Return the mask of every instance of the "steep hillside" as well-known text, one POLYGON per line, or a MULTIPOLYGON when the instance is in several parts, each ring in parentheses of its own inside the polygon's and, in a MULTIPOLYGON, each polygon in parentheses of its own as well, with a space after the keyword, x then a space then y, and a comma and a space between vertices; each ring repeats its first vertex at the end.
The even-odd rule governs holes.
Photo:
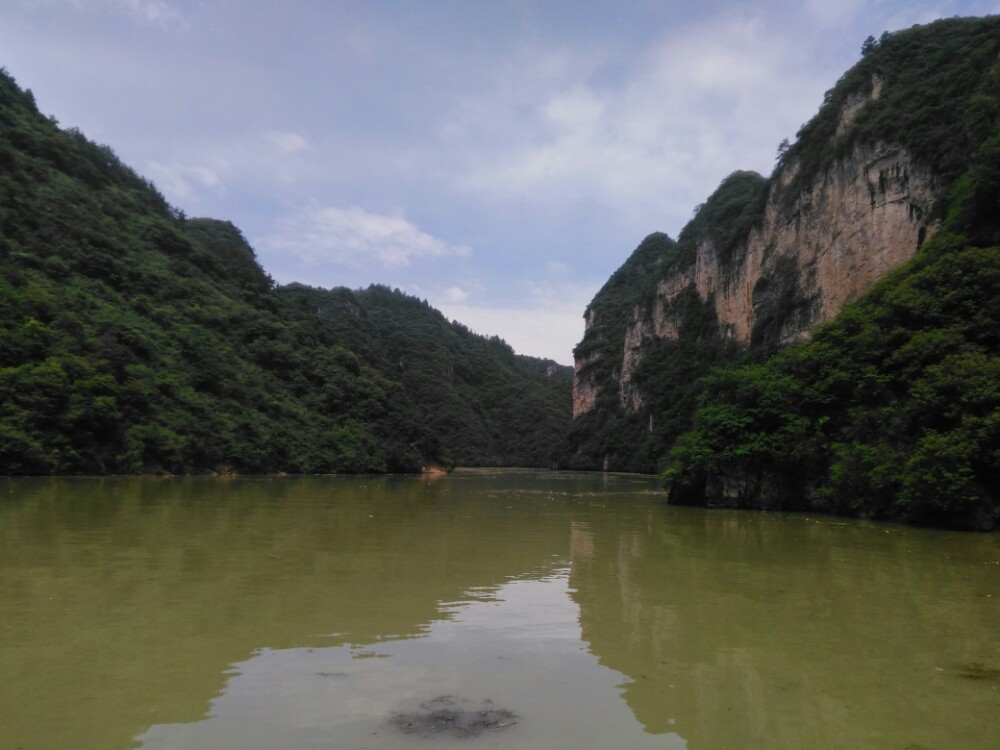
POLYGON ((121 163, 109 148, 91 143, 79 131, 64 131, 37 111, 33 97, 4 72, 0 76, 0 474, 238 471, 243 472, 334 472, 413 471, 428 463, 550 465, 553 439, 570 421, 569 369, 515 355, 503 341, 476 336, 419 301, 386 289, 320 291, 279 287, 262 271, 245 239, 231 223, 187 218, 169 206, 152 185, 121 163), (516 408, 500 408, 497 399, 515 392, 524 396, 516 408))
MULTIPOLYGON (((659 234, 647 238, 595 298, 586 312, 587 333, 575 352, 574 421, 567 458, 571 465, 652 471, 666 465, 668 451, 692 424, 706 373, 722 363, 764 361, 779 348, 809 339, 816 327, 846 311, 874 304, 865 294, 890 272, 903 285, 910 274, 930 274, 940 294, 951 294, 942 275, 950 262, 973 263, 972 278, 963 292, 989 315, 996 297, 988 251, 967 257, 966 248, 998 243, 998 121, 1000 114, 1000 18, 946 20, 866 41, 861 61, 828 92, 819 113, 799 131, 797 142, 783 149, 771 178, 739 171, 728 177, 674 241, 659 234)), ((881 325, 907 330, 868 363, 896 392, 914 386, 920 369, 908 380, 885 369, 897 346, 932 329, 953 333, 952 348, 919 361, 921 369, 937 366, 947 353, 979 352, 995 363, 996 340, 967 327, 974 308, 955 306, 936 317, 881 315, 881 325)), ((791 497, 805 498, 822 487, 811 482, 735 488, 706 468, 711 461, 701 455, 699 480, 681 470, 677 451, 668 474, 678 497, 698 502, 796 506, 791 497)), ((812 506, 865 514, 940 522, 896 507, 918 491, 911 478, 904 493, 901 479, 882 488, 878 507, 865 501, 852 509, 840 501, 812 506)), ((973 495, 995 498, 993 433, 976 433, 973 465, 967 466, 973 495)), ((929 423, 885 424, 883 441, 897 443, 896 458, 925 438, 929 423)), ((728 437, 714 431, 713 451, 739 437, 745 422, 728 424, 728 437)), ((852 339, 836 356, 851 360, 866 342, 852 339)), ((702 397, 699 425, 711 416, 714 390, 702 397)), ((830 408, 862 409, 861 403, 845 397, 830 408)), ((980 526, 993 522, 970 516, 954 524, 980 526)), ((815 480, 818 465, 802 469, 815 480)), ((974 408, 993 409, 988 398, 974 408)))
POLYGON ((397 381, 410 402, 413 416, 421 427, 437 437, 449 462, 465 466, 550 466, 554 461, 553 450, 568 429, 572 369, 549 361, 515 354, 502 339, 477 335, 459 323, 451 322, 425 302, 378 285, 355 291, 345 289, 323 290, 295 284, 278 288, 292 315, 313 316, 334 331, 338 340, 350 342, 351 350, 364 356, 397 381))

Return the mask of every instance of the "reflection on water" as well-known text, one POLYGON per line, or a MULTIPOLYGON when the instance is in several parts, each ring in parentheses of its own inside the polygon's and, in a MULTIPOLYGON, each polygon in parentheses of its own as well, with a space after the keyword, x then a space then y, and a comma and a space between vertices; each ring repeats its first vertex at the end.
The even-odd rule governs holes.
POLYGON ((962 535, 825 519, 736 512, 673 511, 665 518, 651 508, 646 528, 610 535, 579 530, 572 567, 584 638, 605 665, 632 677, 622 695, 648 732, 676 731, 688 739, 692 748, 1000 748, 1000 680, 974 680, 962 677, 963 665, 1000 662, 1000 546, 997 537, 962 535))
POLYGON ((0 748, 391 748, 427 744, 428 740, 396 731, 386 720, 442 696, 473 708, 488 705, 514 711, 518 723, 464 742, 503 747, 558 748, 991 748, 1000 747, 1000 539, 804 517, 665 507, 648 478, 539 472, 459 472, 434 483, 410 478, 4 480, 0 488, 0 748))
POLYGON ((329 748, 334 740, 338 748, 408 748, 423 739, 454 740, 446 726, 413 736, 400 732, 391 720, 394 713, 425 715, 438 706, 476 711, 486 709, 512 713, 514 718, 499 729, 487 729, 478 739, 485 744, 519 748, 608 748, 618 746, 624 736, 631 748, 685 748, 685 743, 677 736, 642 735, 618 692, 622 674, 604 668, 581 645, 576 605, 569 598, 564 570, 548 578, 512 581, 493 590, 486 601, 454 603, 448 607, 448 618, 434 622, 419 638, 387 640, 365 646, 264 650, 236 666, 222 694, 214 701, 208 719, 190 724, 155 725, 141 737, 143 748, 212 748, 216 750, 241 750, 245 748, 329 748))

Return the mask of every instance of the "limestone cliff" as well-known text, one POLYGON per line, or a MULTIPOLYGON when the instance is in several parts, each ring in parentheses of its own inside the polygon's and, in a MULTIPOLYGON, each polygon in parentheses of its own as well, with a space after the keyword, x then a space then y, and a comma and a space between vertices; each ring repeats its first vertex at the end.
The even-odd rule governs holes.
POLYGON ((675 240, 661 234, 650 235, 599 292, 586 311, 585 336, 575 351, 573 414, 575 422, 568 465, 650 471, 694 407, 694 382, 713 366, 740 351, 765 352, 809 337, 812 328, 835 317, 847 302, 863 294, 890 271, 911 259, 924 242, 942 225, 949 191, 996 113, 980 116, 976 108, 988 98, 979 93, 1000 76, 997 60, 996 19, 974 20, 947 21, 887 36, 829 91, 818 114, 800 130, 796 142, 783 150, 773 174, 767 178, 752 172, 735 172, 722 183, 675 240), (927 102, 934 106, 933 117, 943 117, 942 94, 922 100, 931 81, 955 101, 953 126, 968 129, 965 138, 953 137, 943 121, 931 121, 927 102), (959 60, 945 48, 961 32, 976 56, 959 60), (913 57, 919 43, 924 58, 913 57))
MULTIPOLYGON (((863 292, 888 271, 910 258, 935 226, 933 207, 938 183, 929 169, 913 159, 905 147, 894 145, 857 146, 849 156, 836 162, 791 198, 781 189, 792 180, 798 165, 790 164, 778 172, 760 226, 753 228, 728 259, 722 256, 709 237, 698 238, 694 265, 670 270, 657 284, 655 297, 646 309, 636 305, 625 333, 619 372, 618 389, 622 408, 635 413, 642 404, 641 387, 631 377, 651 339, 677 339, 681 315, 676 301, 682 292, 693 287, 699 298, 714 308, 721 335, 744 345, 754 342, 785 344, 804 338, 812 327, 833 317, 847 301, 863 292)), ((587 361, 577 362, 574 417, 593 406, 598 385, 585 377, 587 361)))

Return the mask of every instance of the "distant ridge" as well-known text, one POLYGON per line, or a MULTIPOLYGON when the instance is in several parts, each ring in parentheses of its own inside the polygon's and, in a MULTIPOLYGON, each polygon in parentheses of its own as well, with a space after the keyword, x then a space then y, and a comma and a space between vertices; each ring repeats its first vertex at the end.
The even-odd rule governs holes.
POLYGON ((570 418, 570 368, 516 354, 503 340, 476 335, 419 300, 388 288, 316 290, 296 285, 279 287, 264 273, 240 231, 228 222, 188 218, 167 204, 153 185, 120 162, 110 148, 92 143, 76 130, 64 131, 38 111, 33 97, 4 70, 0 76, 0 474, 417 472, 427 464, 550 466, 570 418))

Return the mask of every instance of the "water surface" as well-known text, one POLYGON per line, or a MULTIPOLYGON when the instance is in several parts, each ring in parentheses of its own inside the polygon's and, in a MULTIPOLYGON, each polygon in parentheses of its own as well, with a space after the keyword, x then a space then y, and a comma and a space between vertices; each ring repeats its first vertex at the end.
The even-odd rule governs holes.
POLYGON ((404 748, 440 746, 534 748, 814 748, 983 749, 1000 747, 1000 537, 912 529, 818 517, 666 507, 651 478, 550 472, 465 471, 443 478, 50 479, 0 480, 0 747, 26 750, 404 748), (402 731, 392 717, 417 715, 442 705, 469 712, 500 708, 517 716, 472 738, 402 731))

